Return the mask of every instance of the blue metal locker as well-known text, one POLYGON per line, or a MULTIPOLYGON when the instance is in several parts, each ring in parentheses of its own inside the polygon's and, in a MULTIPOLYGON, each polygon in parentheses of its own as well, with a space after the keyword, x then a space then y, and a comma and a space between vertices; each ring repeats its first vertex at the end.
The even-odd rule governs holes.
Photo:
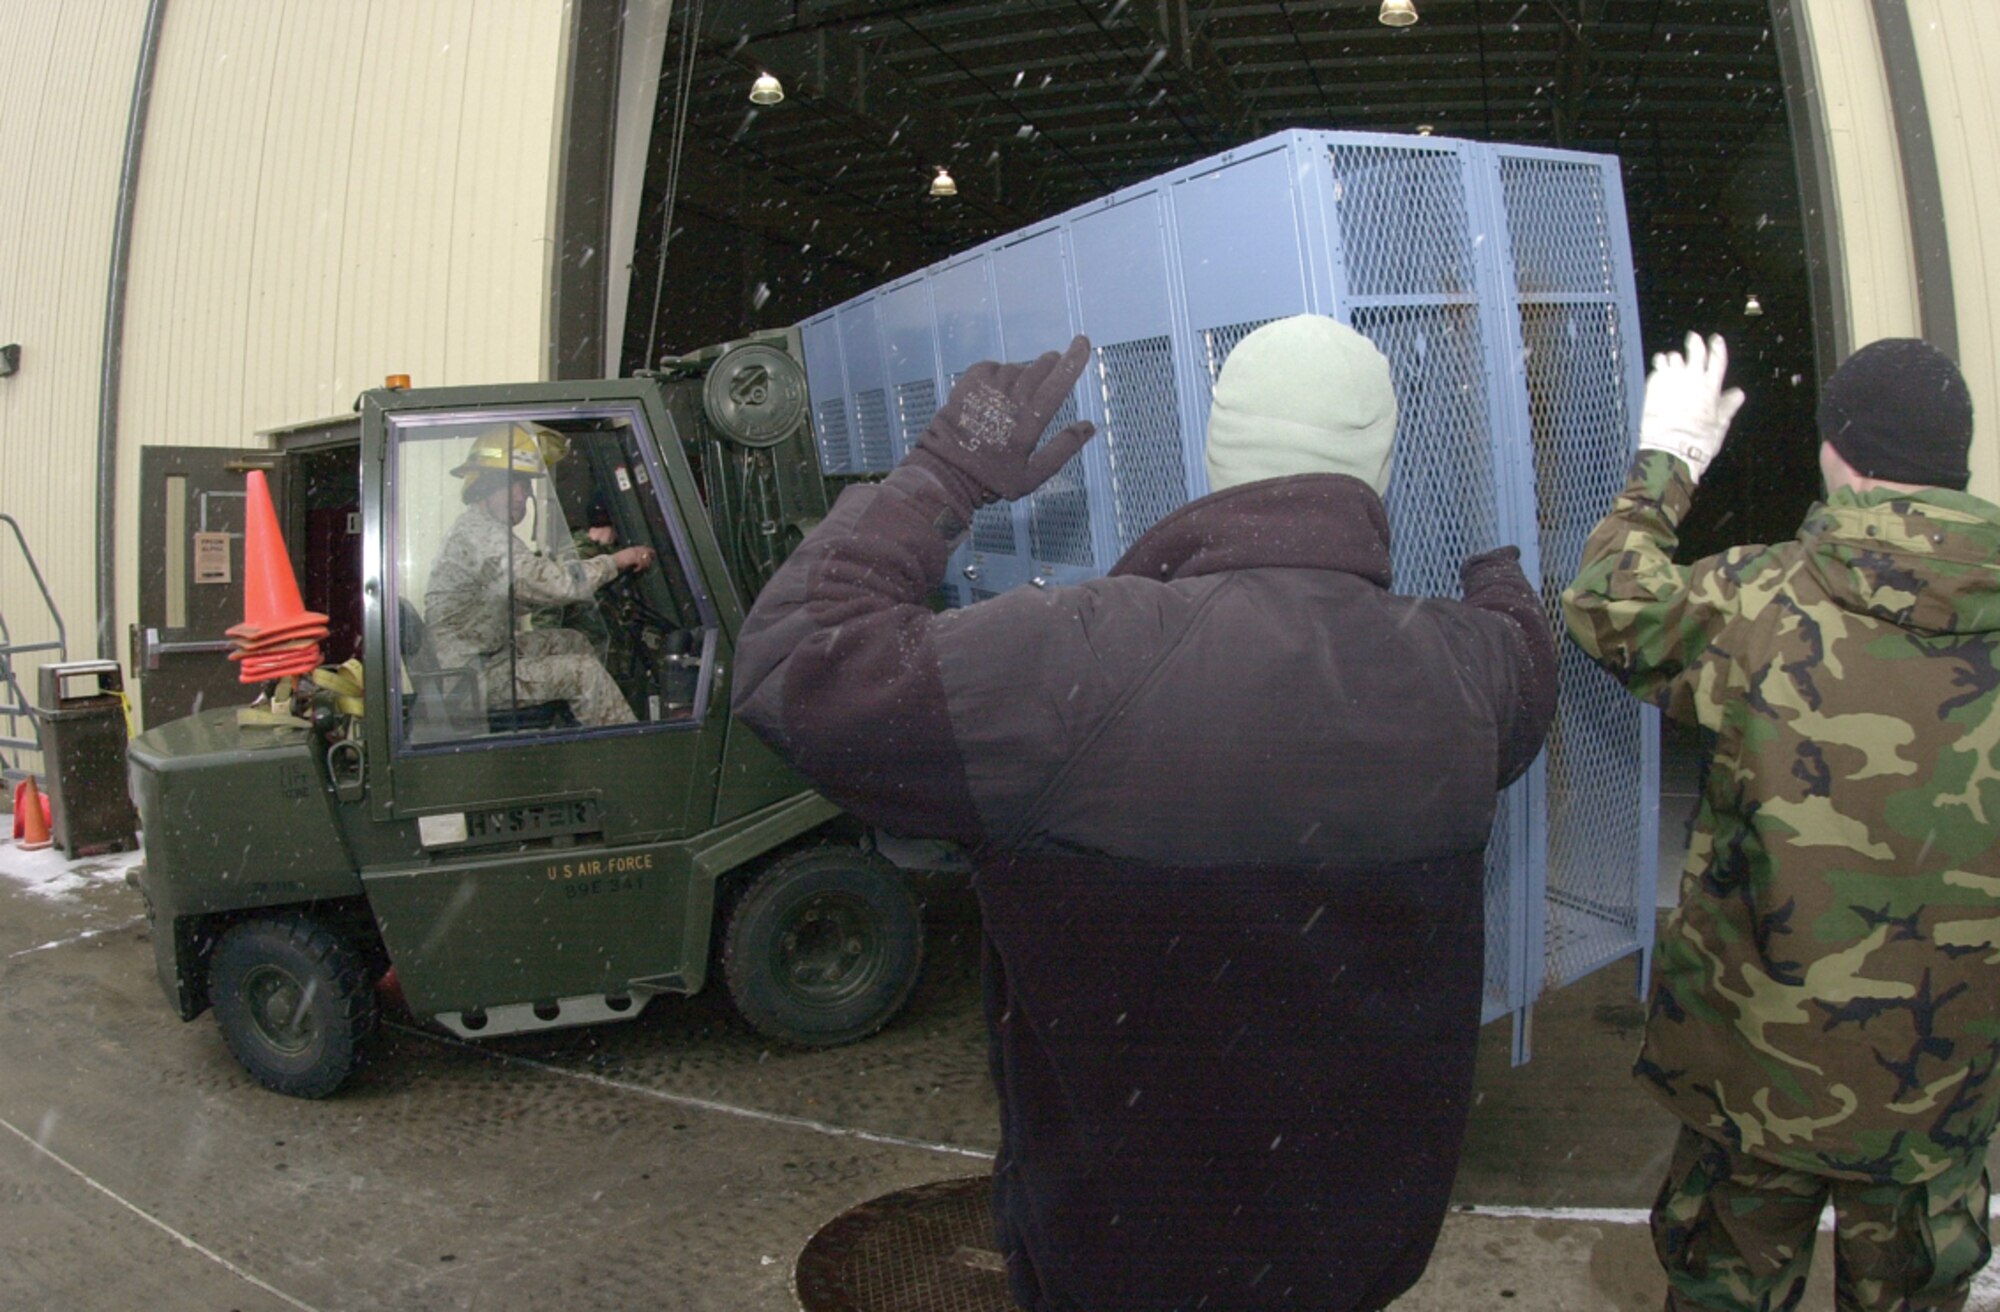
MULTIPOLYGON (((1368 335, 1389 359, 1401 415, 1387 502, 1398 591, 1453 596, 1465 556, 1514 542, 1556 623, 1555 596, 1577 567, 1582 542, 1620 485, 1635 439, 1643 370, 1619 168, 1612 157, 1433 138, 1299 130, 1278 134, 1122 190, 830 309, 802 324, 815 429, 830 470, 884 471, 903 455, 962 372, 981 359, 1026 359, 1088 333, 1094 357, 1051 430, 1084 416, 1101 432, 1063 472, 1028 500, 981 509, 947 583, 964 605, 1016 586, 1060 585, 1103 574, 1159 518, 1209 489, 1202 451, 1213 384, 1233 345, 1264 322, 1305 311, 1328 314, 1368 335)), ((1542 759, 1501 801, 1487 863, 1486 1019, 1514 1016, 1517 1060, 1527 1058, 1526 1017, 1539 994, 1632 954, 1650 965, 1658 823, 1658 720, 1565 644, 1558 716, 1542 759)))

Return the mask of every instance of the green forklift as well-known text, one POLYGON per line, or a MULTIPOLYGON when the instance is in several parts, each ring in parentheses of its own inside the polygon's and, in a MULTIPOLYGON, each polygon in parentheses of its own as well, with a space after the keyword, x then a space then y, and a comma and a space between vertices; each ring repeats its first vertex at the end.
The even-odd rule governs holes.
POLYGON ((923 955, 922 917, 905 867, 952 868, 955 853, 873 832, 814 791, 729 713, 733 644, 750 601, 839 490, 820 472, 796 331, 722 344, 630 379, 364 392, 352 414, 298 428, 266 458, 306 603, 329 614, 331 664, 256 708, 212 707, 150 728, 129 745, 129 772, 146 854, 139 872, 163 991, 184 1021, 213 1008, 230 1050, 260 1083, 283 1094, 320 1098, 341 1087, 377 1025, 385 976, 417 1018, 469 1039, 633 1018, 660 994, 695 994, 718 972, 737 1011, 763 1036, 796 1046, 850 1043, 885 1026, 909 998, 923 955), (329 550, 312 530, 330 511, 349 550, 329 550), (552 573, 579 582, 560 600, 530 585, 552 573), (469 576, 488 590, 469 601, 469 576))

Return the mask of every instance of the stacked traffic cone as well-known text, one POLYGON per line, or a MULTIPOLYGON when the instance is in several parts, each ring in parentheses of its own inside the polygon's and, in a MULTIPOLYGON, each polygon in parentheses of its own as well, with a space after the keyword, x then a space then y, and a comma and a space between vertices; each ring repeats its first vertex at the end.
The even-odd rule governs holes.
POLYGON ((14 833, 18 847, 23 850, 39 850, 51 847, 50 818, 47 801, 40 793, 34 777, 29 775, 16 786, 14 833))
POLYGON ((245 536, 245 621, 225 631, 236 642, 229 658, 241 663, 239 678, 242 683, 259 683, 310 672, 321 663, 319 640, 329 634, 328 616, 305 610, 278 524, 264 472, 254 469, 248 473, 245 536))

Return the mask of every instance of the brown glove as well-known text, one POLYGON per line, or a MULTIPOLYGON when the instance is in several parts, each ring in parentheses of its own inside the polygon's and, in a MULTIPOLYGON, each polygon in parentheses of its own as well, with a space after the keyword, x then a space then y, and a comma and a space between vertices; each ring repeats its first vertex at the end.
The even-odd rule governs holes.
POLYGON ((1081 374, 1091 349, 1088 339, 1079 334, 1061 356, 1052 351, 1025 365, 982 361, 966 371, 929 424, 908 461, 929 466, 934 474, 956 474, 945 480, 964 489, 977 505, 1026 496, 1066 465, 1095 431, 1093 423, 1083 419, 1060 430, 1038 449, 1038 440, 1081 374))

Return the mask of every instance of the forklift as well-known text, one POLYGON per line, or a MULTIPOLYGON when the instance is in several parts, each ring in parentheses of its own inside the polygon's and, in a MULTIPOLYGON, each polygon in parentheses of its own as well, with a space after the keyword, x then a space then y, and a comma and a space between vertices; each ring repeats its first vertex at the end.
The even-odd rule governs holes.
POLYGON ((905 868, 964 868, 956 852, 875 832, 817 793, 729 712, 733 644, 754 596, 837 493, 812 438, 798 333, 787 329, 713 347, 632 378, 427 389, 390 386, 362 393, 352 414, 301 426, 255 464, 272 469, 306 604, 328 615, 328 662, 260 708, 208 707, 150 728, 131 742, 127 761, 146 855, 134 878, 144 894, 162 989, 183 1021, 212 1008, 230 1050, 258 1082, 285 1095, 320 1098, 341 1087, 379 1022, 378 986, 390 975, 413 1015, 467 1039, 632 1019, 658 995, 697 993, 715 972, 748 1025, 779 1043, 821 1046, 854 1042, 888 1024, 910 996, 924 955, 921 913, 905 868), (645 547, 647 563, 562 606, 515 595, 491 599, 500 652, 475 651, 446 546, 464 517, 482 513, 472 476, 498 433, 532 434, 516 468, 530 489, 512 526, 473 525, 533 567, 498 561, 486 572, 504 589, 538 569, 599 577, 591 553, 645 547), (616 686, 608 713, 581 716, 526 653, 549 649, 581 662, 594 687, 616 686))

